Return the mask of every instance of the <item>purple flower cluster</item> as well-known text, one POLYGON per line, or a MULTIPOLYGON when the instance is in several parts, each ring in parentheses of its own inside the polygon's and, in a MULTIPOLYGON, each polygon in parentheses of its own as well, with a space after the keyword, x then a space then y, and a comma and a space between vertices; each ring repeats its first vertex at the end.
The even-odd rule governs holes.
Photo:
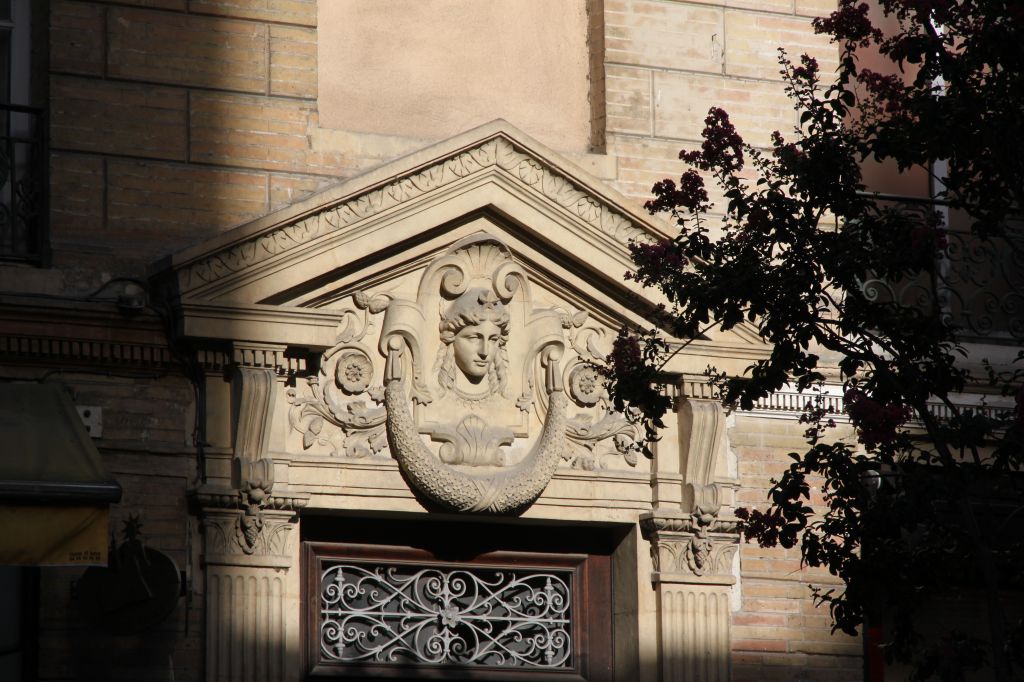
POLYGON ((652 191, 656 198, 645 203, 645 208, 652 214, 663 211, 670 211, 678 207, 683 207, 694 213, 705 211, 709 208, 709 201, 703 179, 697 171, 690 169, 682 174, 678 186, 670 178, 658 182, 653 186, 652 191))
POLYGON ((793 68, 792 73, 793 77, 797 79, 810 81, 816 79, 819 72, 819 66, 817 60, 806 54, 801 55, 801 65, 793 68))
POLYGON ((744 166, 743 141, 730 120, 726 111, 716 106, 709 110, 702 133, 703 140, 700 151, 682 151, 679 155, 680 159, 703 170, 717 170, 723 172, 738 171, 744 166))
POLYGON ((858 389, 849 389, 845 395, 846 411, 858 431, 859 439, 869 450, 881 445, 889 445, 896 440, 899 430, 912 416, 912 411, 908 406, 894 402, 879 402, 858 389))
POLYGON ((882 32, 872 24, 868 16, 869 6, 865 3, 856 4, 855 0, 841 0, 838 9, 829 16, 813 19, 814 31, 819 34, 830 34, 835 42, 846 42, 863 47, 867 47, 871 41, 881 41, 883 37, 882 32))

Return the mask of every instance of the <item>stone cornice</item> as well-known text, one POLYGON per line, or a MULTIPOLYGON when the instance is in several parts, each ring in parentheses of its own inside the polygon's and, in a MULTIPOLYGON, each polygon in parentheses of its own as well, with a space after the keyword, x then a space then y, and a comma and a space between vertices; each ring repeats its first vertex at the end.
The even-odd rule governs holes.
POLYGON ((76 338, 46 337, 2 334, 0 338, 0 361, 83 364, 91 367, 102 366, 135 367, 147 370, 161 371, 173 363, 172 355, 165 344, 126 343, 117 341, 85 340, 76 338))
POLYGON ((243 339, 251 343, 275 343, 286 337, 289 341, 289 345, 321 349, 334 345, 337 326, 345 315, 336 311, 253 304, 237 305, 186 301, 181 304, 183 323, 182 335, 189 338, 209 338, 243 339), (225 336, 225 330, 229 330, 231 335, 225 336))
POLYGON ((86 301, 70 298, 48 298, 25 296, 1 296, 0 305, 0 361, 54 363, 65 365, 111 366, 136 368, 148 371, 162 371, 174 362, 168 345, 158 316, 147 312, 126 316, 111 303, 86 301))
POLYGON ((656 223, 626 207, 628 202, 570 163, 504 122, 495 122, 398 161, 297 205, 240 228, 158 265, 159 270, 169 267, 177 274, 177 290, 185 295, 383 213, 418 200, 451 185, 490 173, 498 173, 560 208, 574 220, 584 222, 623 247, 632 238, 661 233, 656 223))
MULTIPOLYGON (((83 302, 72 299, 39 299, 28 297, 1 297, 0 306, 0 362, 51 365, 58 362, 62 367, 107 367, 127 371, 164 373, 177 362, 167 342, 161 320, 151 312, 125 316, 111 304, 83 302)), ((256 364, 273 368, 280 374, 301 373, 306 370, 306 356, 286 353, 286 347, 262 348, 268 341, 284 335, 298 349, 321 349, 332 344, 340 315, 331 311, 251 305, 245 307, 187 302, 181 307, 185 312, 185 336, 207 340, 193 351, 199 365, 209 371, 219 371, 236 364, 256 364), (268 329, 274 332, 267 340, 260 338, 268 329), (230 329, 233 335, 225 338, 224 329, 230 329), (219 338, 220 347, 207 341, 219 338), (252 356, 260 354, 258 363, 252 356)))

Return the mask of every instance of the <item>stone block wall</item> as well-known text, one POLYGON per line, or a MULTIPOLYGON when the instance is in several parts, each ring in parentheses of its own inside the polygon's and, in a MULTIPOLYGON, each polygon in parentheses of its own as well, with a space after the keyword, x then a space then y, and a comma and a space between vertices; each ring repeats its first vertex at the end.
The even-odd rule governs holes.
MULTIPOLYGON (((639 203, 648 200, 653 183, 666 177, 678 177, 683 169, 678 159, 679 150, 698 148, 707 110, 714 105, 725 109, 745 140, 757 146, 766 145, 773 130, 787 134, 797 122, 797 115, 785 95, 777 61, 777 48, 782 47, 795 59, 805 51, 817 57, 824 75, 832 72, 838 63, 837 51, 811 29, 811 18, 829 13, 835 2, 790 0, 725 0, 705 2, 683 2, 660 0, 604 0, 606 67, 607 151, 618 159, 616 188, 639 203)), ((710 186, 712 201, 717 194, 710 186)))
POLYGON ((50 6, 51 226, 55 268, 64 276, 55 289, 89 290, 111 276, 141 276, 153 260, 289 204, 381 160, 317 143, 316 0, 272 1, 161 0, 113 3, 60 0, 50 6))
MULTIPOLYGON (((317 97, 317 0, 287 2, 186 0, 116 3, 80 0, 61 0, 50 7, 50 88, 53 184, 52 231, 56 266, 70 270, 65 280, 70 288, 94 286, 112 268, 137 274, 154 259, 276 209, 413 149, 409 138, 362 134, 320 126, 317 97)), ((696 2, 668 0, 605 0, 591 5, 592 13, 603 5, 605 148, 613 186, 642 204, 655 181, 681 173, 678 150, 697 146, 708 107, 724 106, 747 141, 763 146, 774 129, 787 134, 797 117, 783 92, 775 50, 782 45, 795 57, 806 50, 818 57, 824 74, 836 66, 836 51, 810 28, 810 19, 827 12, 832 2, 795 0, 696 2)))
MULTIPOLYGON (((69 271, 64 279, 69 288, 94 286, 105 272, 138 274, 154 259, 276 209, 410 150, 410 139, 352 133, 320 126, 317 99, 317 0, 265 1, 161 0, 114 3, 79 0, 61 0, 50 7, 50 89, 52 148, 52 233, 56 265, 69 271)), ((836 51, 810 29, 810 18, 828 12, 830 1, 681 2, 673 0, 603 0, 605 150, 613 168, 612 185, 640 204, 648 198, 652 182, 681 173, 677 152, 697 145, 708 107, 726 107, 743 136, 761 146, 775 129, 787 133, 797 116, 784 95, 776 61, 779 45, 795 56, 806 50, 818 57, 824 74, 836 66, 836 51)))

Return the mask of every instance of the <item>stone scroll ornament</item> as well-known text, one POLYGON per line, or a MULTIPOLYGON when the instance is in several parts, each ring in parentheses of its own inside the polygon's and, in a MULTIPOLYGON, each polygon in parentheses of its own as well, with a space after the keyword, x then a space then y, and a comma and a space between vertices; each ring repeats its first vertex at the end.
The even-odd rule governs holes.
POLYGON ((515 513, 538 499, 557 469, 566 447, 567 403, 559 364, 566 347, 560 313, 554 309, 534 309, 526 274, 502 243, 482 233, 463 239, 429 265, 423 274, 415 301, 392 298, 386 306, 378 350, 385 355, 384 400, 387 439, 392 454, 411 485, 440 507, 460 512, 515 513), (542 387, 545 408, 540 432, 531 434, 529 413, 536 375, 542 387))

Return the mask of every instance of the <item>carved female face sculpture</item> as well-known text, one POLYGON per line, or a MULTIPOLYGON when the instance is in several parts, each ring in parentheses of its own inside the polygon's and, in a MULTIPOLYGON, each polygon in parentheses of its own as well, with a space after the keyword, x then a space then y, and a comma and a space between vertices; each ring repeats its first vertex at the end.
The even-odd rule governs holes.
POLYGON ((444 345, 439 361, 438 381, 443 387, 450 390, 454 389, 456 380, 455 373, 456 368, 472 385, 480 384, 486 376, 489 380, 490 388, 489 393, 501 390, 505 383, 505 373, 503 350, 508 337, 510 316, 506 306, 487 289, 475 288, 464 293, 452 303, 442 317, 439 328, 444 345))
POLYGON ((452 343, 455 364, 472 384, 479 383, 488 373, 502 340, 501 329, 493 322, 485 319, 483 322, 465 327, 456 334, 452 343))

